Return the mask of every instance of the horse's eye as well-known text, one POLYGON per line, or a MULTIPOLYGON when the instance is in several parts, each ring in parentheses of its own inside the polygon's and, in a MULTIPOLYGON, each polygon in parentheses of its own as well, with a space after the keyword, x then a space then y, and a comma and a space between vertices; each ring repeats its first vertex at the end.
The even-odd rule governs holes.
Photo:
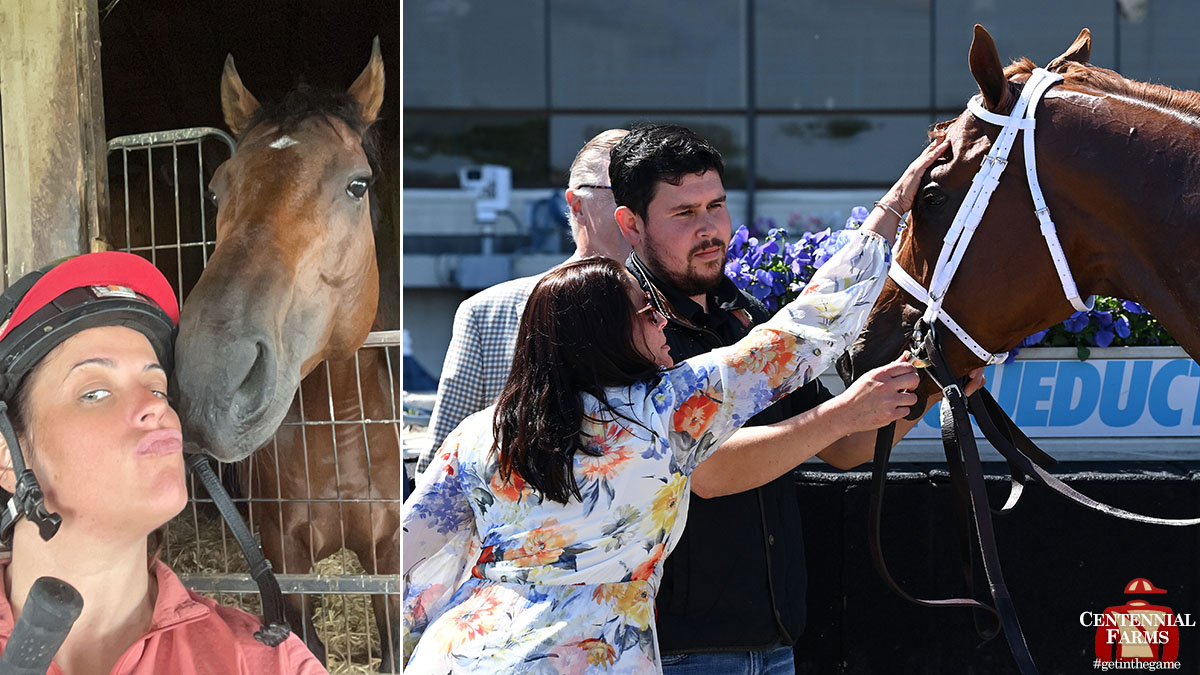
POLYGON ((346 189, 347 194, 356 200, 361 200, 365 195, 369 186, 369 180, 364 178, 358 178, 351 181, 348 185, 346 189))
POLYGON ((943 191, 935 187, 931 186, 925 189, 922 193, 921 198, 923 205, 934 207, 940 206, 946 202, 948 197, 943 191))

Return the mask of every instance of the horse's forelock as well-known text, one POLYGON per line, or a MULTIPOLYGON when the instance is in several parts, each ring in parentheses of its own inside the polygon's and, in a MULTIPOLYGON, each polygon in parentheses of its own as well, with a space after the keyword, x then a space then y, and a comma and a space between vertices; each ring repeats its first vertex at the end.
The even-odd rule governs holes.
POLYGON ((1004 70, 1004 75, 1008 80, 1020 75, 1030 75, 1037 66, 1029 58, 1022 57, 1015 60, 1008 66, 1004 70))
POLYGON ((378 176, 380 168, 380 151, 378 134, 374 125, 366 122, 357 101, 347 92, 316 88, 301 84, 280 98, 261 105, 238 136, 244 137, 252 130, 261 125, 268 124, 278 127, 281 133, 288 133, 295 130, 302 122, 314 117, 339 120, 360 137, 362 147, 374 175, 378 176))
POLYGON ((949 127, 959 118, 957 117, 951 119, 939 122, 931 126, 928 132, 928 136, 931 141, 944 141, 947 135, 949 127))

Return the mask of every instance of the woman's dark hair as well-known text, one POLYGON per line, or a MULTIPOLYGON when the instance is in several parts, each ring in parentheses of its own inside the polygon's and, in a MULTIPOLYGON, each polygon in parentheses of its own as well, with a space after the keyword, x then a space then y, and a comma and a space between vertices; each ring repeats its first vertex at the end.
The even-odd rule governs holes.
POLYGON ((500 476, 510 482, 514 473, 547 499, 566 504, 571 496, 582 499, 575 476, 573 459, 577 450, 596 457, 600 453, 583 445, 581 434, 585 413, 581 394, 588 393, 607 407, 606 387, 624 386, 653 377, 659 371, 654 361, 639 353, 634 343, 635 307, 629 296, 630 276, 619 262, 604 258, 590 258, 565 264, 546 274, 535 286, 527 302, 520 325, 511 372, 497 403, 493 423, 493 452, 497 452, 500 476))
POLYGON ((13 429, 19 437, 27 437, 27 432, 30 421, 31 386, 30 385, 32 378, 27 375, 18 386, 9 403, 7 412, 13 429))
POLYGON ((632 127, 630 131, 610 152, 609 176, 616 205, 629 207, 637 215, 646 218, 649 205, 655 194, 659 181, 679 186, 684 176, 715 170, 723 178, 724 164, 720 152, 706 140, 683 126, 639 124, 632 127))

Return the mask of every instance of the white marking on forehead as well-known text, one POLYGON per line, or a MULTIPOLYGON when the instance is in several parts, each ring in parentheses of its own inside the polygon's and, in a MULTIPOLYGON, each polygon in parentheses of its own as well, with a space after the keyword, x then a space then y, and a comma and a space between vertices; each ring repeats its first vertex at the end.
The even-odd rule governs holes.
POLYGON ((298 145, 300 142, 287 135, 282 135, 268 146, 274 149, 283 149, 294 145, 298 145))

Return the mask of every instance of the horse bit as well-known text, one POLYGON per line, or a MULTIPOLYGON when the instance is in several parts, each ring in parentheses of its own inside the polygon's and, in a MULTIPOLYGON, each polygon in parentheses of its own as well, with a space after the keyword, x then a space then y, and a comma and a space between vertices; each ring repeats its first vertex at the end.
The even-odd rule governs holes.
POLYGON ((1038 181, 1034 146, 1035 112, 1037 104, 1049 88, 1063 79, 1061 75, 1037 67, 1031 74, 1011 114, 1004 116, 989 112, 975 96, 968 103, 968 110, 982 120, 1003 127, 990 152, 986 155, 944 239, 928 291, 894 260, 888 274, 899 286, 925 305, 926 309, 914 332, 914 355, 922 343, 922 325, 931 326, 939 319, 979 358, 989 365, 1006 361, 1008 353, 990 353, 970 336, 942 307, 950 283, 980 222, 1005 168, 1018 131, 1024 130, 1024 149, 1026 172, 1037 218, 1066 297, 1078 311, 1089 311, 1095 302, 1093 296, 1086 303, 1081 300, 1038 181))

